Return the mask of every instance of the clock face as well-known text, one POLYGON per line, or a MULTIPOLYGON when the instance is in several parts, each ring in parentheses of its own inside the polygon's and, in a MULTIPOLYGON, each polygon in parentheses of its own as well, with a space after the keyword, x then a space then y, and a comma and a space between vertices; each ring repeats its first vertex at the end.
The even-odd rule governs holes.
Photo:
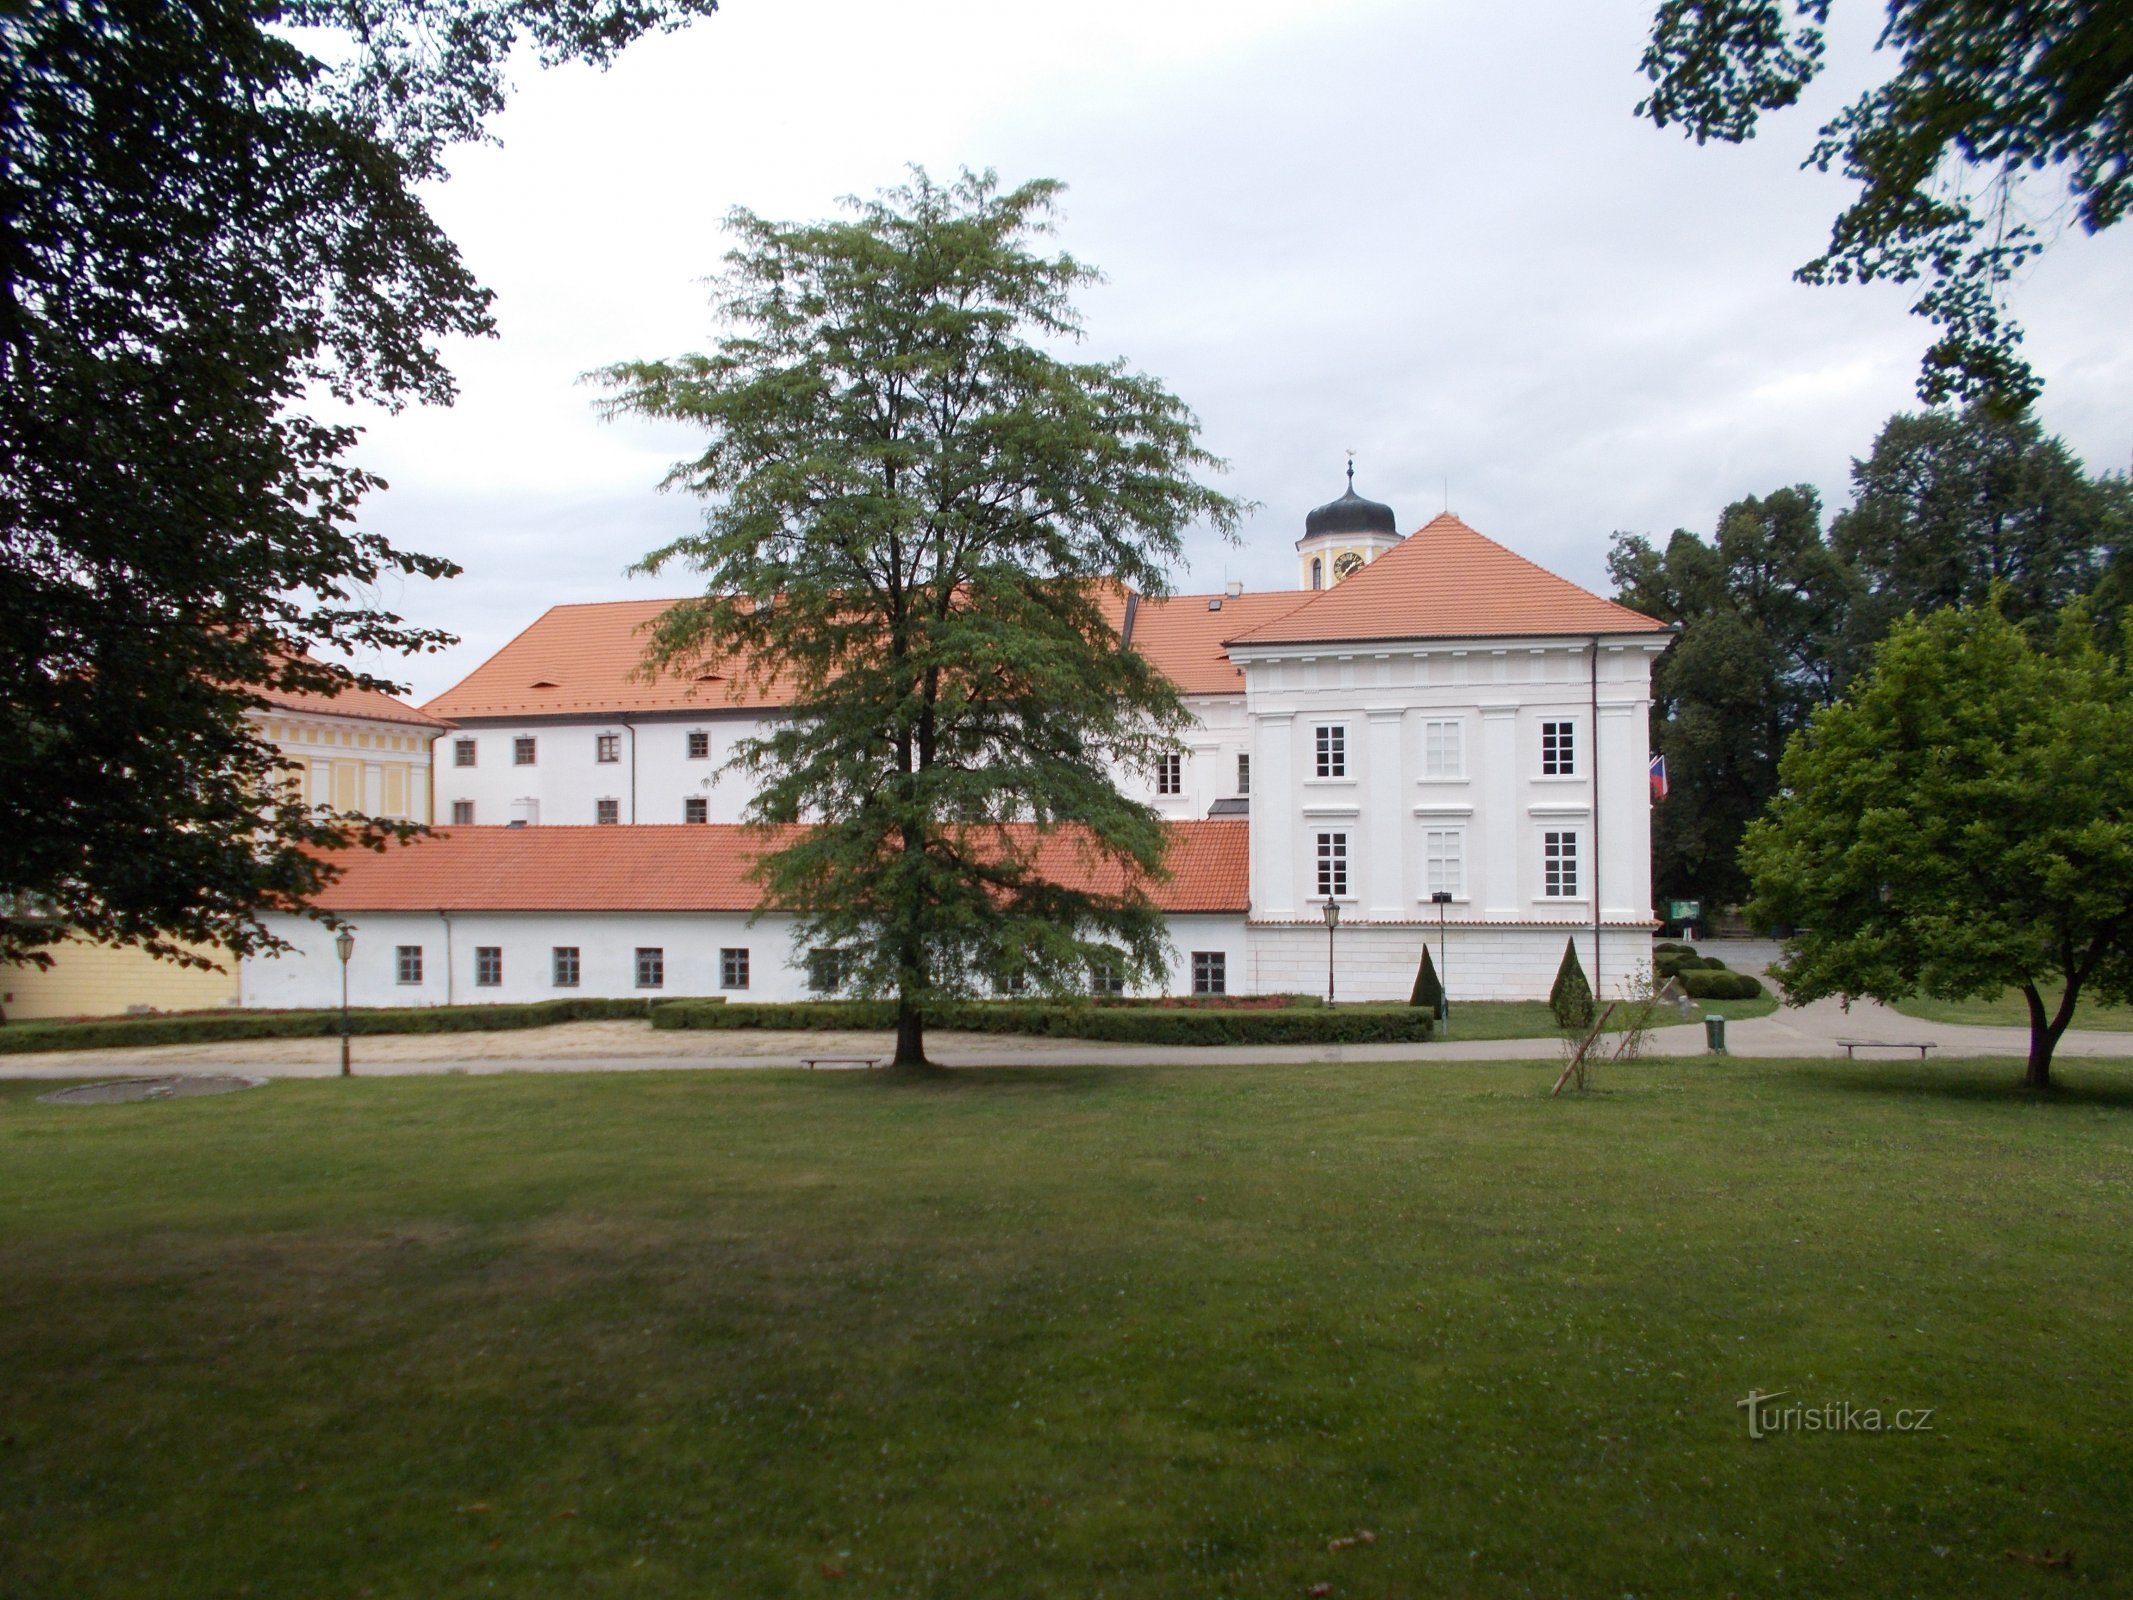
POLYGON ((1350 577, 1364 565, 1364 559, 1358 554, 1352 551, 1341 554, 1335 561, 1333 569, 1336 582, 1350 577))

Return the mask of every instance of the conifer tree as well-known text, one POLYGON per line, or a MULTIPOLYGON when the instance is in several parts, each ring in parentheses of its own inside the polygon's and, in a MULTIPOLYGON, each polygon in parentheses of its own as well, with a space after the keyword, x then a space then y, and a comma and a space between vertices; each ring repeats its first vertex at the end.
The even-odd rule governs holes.
POLYGON ((707 593, 666 613, 650 640, 654 664, 720 663, 781 685, 791 714, 735 755, 759 784, 751 821, 820 824, 781 835, 758 869, 770 903, 796 913, 801 940, 846 952, 853 991, 897 998, 897 1065, 922 1067, 925 1006, 976 991, 987 974, 1019 970, 1040 991, 1086 993, 1092 969, 1150 978, 1164 970, 1165 926, 1146 889, 1162 871, 1169 833, 1154 809, 1119 792, 1116 772, 1150 769, 1188 719, 1172 683, 1119 639, 1119 593, 1162 594, 1182 529, 1201 518, 1228 534, 1241 508, 1190 476, 1221 465, 1198 446, 1196 419, 1178 398, 1118 360, 1074 365, 1053 352, 1080 332, 1070 295, 1096 275, 1070 256, 1035 253, 1061 185, 1042 180, 1003 192, 991 172, 940 185, 915 167, 909 183, 852 206, 850 220, 785 225, 739 210, 717 302, 729 329, 712 354, 610 367, 611 412, 694 422, 711 443, 667 479, 708 499, 703 529, 647 556, 644 571, 682 563, 703 574, 707 593))
POLYGON ((1434 1016, 1442 1016, 1444 990, 1429 948, 1425 943, 1410 1003, 1413 1008, 1426 1008, 1434 1016))
POLYGON ((1550 1005, 1559 1027, 1566 1031, 1591 1027, 1595 1012, 1594 998, 1577 951, 1575 938, 1566 939, 1566 950, 1550 993, 1550 1005))

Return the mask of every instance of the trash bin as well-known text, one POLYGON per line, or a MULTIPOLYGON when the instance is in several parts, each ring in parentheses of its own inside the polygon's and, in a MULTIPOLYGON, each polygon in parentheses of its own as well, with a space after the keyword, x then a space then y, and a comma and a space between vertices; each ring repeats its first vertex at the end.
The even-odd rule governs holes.
POLYGON ((1723 1054, 1727 1053, 1726 1040, 1726 1020, 1723 1016, 1711 1015, 1704 1019, 1708 1050, 1712 1053, 1723 1054))

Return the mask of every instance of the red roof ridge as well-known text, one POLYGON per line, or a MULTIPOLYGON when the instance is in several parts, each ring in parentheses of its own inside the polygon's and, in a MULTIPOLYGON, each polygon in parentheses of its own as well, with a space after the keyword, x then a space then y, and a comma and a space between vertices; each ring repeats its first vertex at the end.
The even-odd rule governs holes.
POLYGON ((1595 594, 1472 528, 1449 510, 1437 516, 1356 573, 1328 589, 1312 592, 1305 604, 1223 641, 1226 646, 1450 637, 1552 636, 1665 631, 1665 624, 1595 594))

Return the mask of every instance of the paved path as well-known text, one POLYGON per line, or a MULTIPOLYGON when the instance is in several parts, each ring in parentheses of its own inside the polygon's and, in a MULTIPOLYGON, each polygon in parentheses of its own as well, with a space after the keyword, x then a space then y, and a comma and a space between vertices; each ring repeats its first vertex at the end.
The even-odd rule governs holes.
MULTIPOLYGON (((805 1055, 889 1056, 894 1044, 889 1034, 659 1031, 639 1023, 592 1023, 500 1034, 374 1036, 355 1040, 356 1070, 363 1075, 796 1067, 805 1055)), ((1560 1054, 1554 1039, 1467 1041, 1458 1038, 1456 1002, 1452 1038, 1425 1044, 1169 1047, 938 1032, 929 1034, 929 1054, 947 1066, 1290 1064, 1374 1061, 1549 1060, 1560 1054)), ((2027 1055, 2027 1029, 1964 1027, 1920 1022, 1871 1003, 1854 1004, 1848 1015, 1836 1001, 1826 1001, 1728 1025, 1729 1051, 1737 1057, 1842 1057, 1837 1037, 1891 1040, 1932 1039, 1944 1057, 2027 1055)), ((69 1079, 143 1073, 238 1072, 274 1077, 325 1077, 338 1071, 338 1041, 312 1038, 0 1057, 0 1077, 69 1079)), ((2067 1033, 2058 1057, 2133 1057, 2133 1033, 2067 1033)), ((1648 1042, 1653 1056, 1705 1055, 1705 1029, 1691 1024, 1655 1030, 1648 1042)))

